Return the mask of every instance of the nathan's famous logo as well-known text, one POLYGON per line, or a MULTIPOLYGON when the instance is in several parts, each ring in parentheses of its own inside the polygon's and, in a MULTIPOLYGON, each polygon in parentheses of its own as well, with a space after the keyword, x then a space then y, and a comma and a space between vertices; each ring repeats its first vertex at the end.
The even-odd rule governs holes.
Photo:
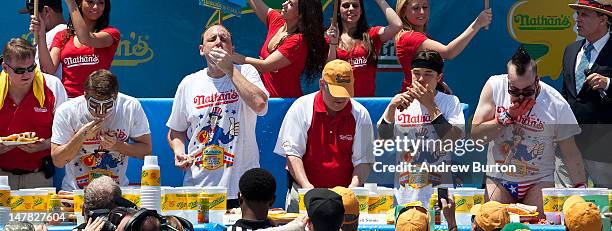
POLYGON ((575 0, 522 0, 516 2, 510 9, 508 16, 508 31, 512 38, 518 42, 523 44, 528 52, 538 62, 538 75, 556 80, 560 75, 562 68, 562 60, 564 49, 567 45, 576 40, 576 34, 572 28, 574 21, 573 15, 575 11, 568 7, 568 3, 575 3, 575 0))
POLYGON ((513 23, 518 25, 518 29, 523 30, 562 30, 567 29, 571 27, 570 19, 569 15, 552 16, 538 15, 533 15, 518 14, 513 16, 513 23))
POLYGON ((148 35, 138 35, 134 32, 130 32, 129 37, 121 40, 117 49, 115 53, 115 57, 112 64, 114 66, 134 66, 151 61, 154 57, 154 51, 150 48, 148 43, 149 37, 148 35))
POLYGON ((234 90, 229 90, 231 91, 225 91, 211 94, 206 96, 204 95, 199 95, 194 97, 193 102, 195 106, 197 109, 201 109, 207 107, 233 103, 237 101, 239 97, 238 93, 234 90))

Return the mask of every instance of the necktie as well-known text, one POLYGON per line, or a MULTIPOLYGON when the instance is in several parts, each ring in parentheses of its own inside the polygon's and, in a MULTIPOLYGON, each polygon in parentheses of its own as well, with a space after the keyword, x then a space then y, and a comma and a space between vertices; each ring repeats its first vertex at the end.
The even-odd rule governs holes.
POLYGON ((588 67, 589 69, 589 64, 591 60, 591 52, 594 48, 593 44, 588 44, 585 48, 581 59, 575 74, 576 78, 576 93, 578 94, 584 83, 587 76, 585 76, 584 69, 585 71, 588 67))

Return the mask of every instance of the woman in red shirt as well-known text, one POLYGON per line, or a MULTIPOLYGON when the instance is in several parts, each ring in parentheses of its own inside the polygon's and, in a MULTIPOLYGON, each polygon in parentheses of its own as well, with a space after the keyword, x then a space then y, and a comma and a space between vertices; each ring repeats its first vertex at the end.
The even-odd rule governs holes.
POLYGON ((402 27, 402 21, 392 8, 388 4, 385 0, 375 0, 383 12, 389 25, 385 27, 379 26, 369 27, 367 22, 363 0, 340 0, 337 14, 340 19, 337 25, 331 25, 328 31, 329 41, 330 47, 327 60, 341 59, 350 63, 352 67, 355 80, 354 87, 354 94, 358 97, 371 97, 375 95, 375 79, 377 67, 377 58, 383 44, 395 36, 402 27))
POLYGON ((40 18, 36 18, 32 17, 30 29, 35 36, 39 44, 38 48, 41 70, 46 73, 55 73, 61 61, 63 71, 62 82, 66 90, 69 97, 73 98, 84 94, 84 83, 86 78, 92 73, 100 69, 109 69, 112 63, 115 53, 120 41, 120 33, 116 28, 109 26, 109 17, 111 8, 111 4, 110 0, 64 0, 68 7, 70 16, 68 23, 68 29, 56 34, 50 50, 46 49, 45 22, 40 18))
POLYGON ((492 13, 490 9, 483 10, 479 15, 467 28, 464 32, 447 45, 443 44, 428 37, 425 32, 429 18, 429 0, 397 0, 396 11, 401 19, 403 24, 403 28, 395 38, 395 42, 398 60, 404 73, 404 79, 400 92, 404 92, 407 87, 411 87, 412 80, 411 69, 411 63, 413 58, 418 51, 427 50, 437 51, 445 59, 452 59, 461 53, 480 29, 490 24, 492 19, 492 13))
POLYGON ((241 64, 252 64, 262 75, 262 80, 271 97, 298 97, 302 96, 300 77, 303 71, 308 81, 312 81, 321 73, 326 57, 326 53, 322 13, 322 8, 320 0, 288 0, 283 3, 281 12, 271 9, 261 0, 249 0, 249 4, 261 21, 266 23, 268 30, 266 39, 260 51, 260 59, 247 57, 234 53, 234 62, 241 64))

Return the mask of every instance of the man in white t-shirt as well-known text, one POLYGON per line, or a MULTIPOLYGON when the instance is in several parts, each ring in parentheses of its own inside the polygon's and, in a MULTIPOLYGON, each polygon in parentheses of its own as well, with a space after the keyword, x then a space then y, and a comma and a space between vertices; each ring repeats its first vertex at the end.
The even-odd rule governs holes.
POLYGON ((487 165, 499 165, 514 166, 516 171, 503 172, 499 171, 487 172, 486 179, 486 188, 489 199, 503 203, 514 203, 519 202, 531 205, 537 205, 542 215, 542 188, 554 187, 555 155, 555 144, 559 147, 562 153, 562 158, 568 169, 573 183, 578 187, 583 187, 586 182, 584 167, 580 153, 574 141, 574 136, 581 132, 569 105, 555 89, 539 80, 536 63, 526 52, 522 47, 517 52, 508 63, 508 74, 491 77, 484 86, 473 120, 472 136, 476 139, 482 139, 489 142, 487 158, 487 165))
POLYGON ((298 188, 306 189, 319 188, 332 188, 336 186, 351 187, 362 187, 369 174, 374 160, 373 149, 373 126, 367 109, 352 98, 354 90, 354 78, 351 65, 347 62, 342 60, 333 60, 325 65, 320 83, 320 90, 314 93, 300 97, 292 105, 285 116, 279 133, 274 152, 287 158, 287 164, 288 176, 293 183, 289 185, 290 189, 287 195, 286 207, 289 212, 297 212, 298 188))
POLYGON ((202 35, 202 42, 200 46, 200 54, 206 58, 208 67, 185 77, 179 85, 175 96, 171 115, 166 125, 169 127, 168 142, 174 153, 176 166, 186 171, 183 184, 187 186, 221 186, 227 188, 228 208, 234 208, 239 207, 238 199, 238 182, 243 173, 250 169, 259 167, 259 150, 256 142, 255 129, 257 116, 265 115, 267 108, 268 93, 265 89, 256 69, 250 65, 234 65, 230 57, 234 49, 229 31, 221 25, 215 25, 206 30, 202 35), (187 152, 184 151, 187 143, 187 152))
MULTIPOLYGON (((39 0, 39 4, 38 8, 39 16, 44 23, 46 34, 46 39, 47 49, 49 49, 56 34, 61 31, 65 30, 67 27, 63 15, 62 0, 39 0)), ((26 0, 26 6, 19 11, 19 13, 24 14, 28 14, 32 16, 34 12, 34 0, 26 0)), ((62 77, 62 71, 61 64, 60 62, 58 69, 53 75, 61 79, 62 77)), ((36 51, 35 61, 39 66, 38 50, 36 51)))
POLYGON ((54 164, 58 167, 65 167, 65 175, 61 189, 68 190, 83 188, 96 178, 103 175, 109 176, 123 186, 128 185, 126 170, 128 166, 128 156, 142 159, 151 153, 152 147, 148 121, 140 102, 136 99, 118 92, 119 87, 117 77, 107 70, 100 70, 92 73, 86 80, 84 95, 73 99, 63 104, 58 108, 53 123, 51 143, 51 154, 54 164))

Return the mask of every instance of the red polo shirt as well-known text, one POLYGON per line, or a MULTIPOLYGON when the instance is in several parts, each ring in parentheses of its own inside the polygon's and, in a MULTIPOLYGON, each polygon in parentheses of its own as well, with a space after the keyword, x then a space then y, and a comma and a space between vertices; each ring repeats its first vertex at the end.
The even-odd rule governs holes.
MULTIPOLYGON (((0 136, 7 136, 13 134, 27 132, 36 132, 36 136, 45 139, 50 139, 56 98, 52 90, 45 84, 45 101, 42 108, 31 89, 19 104, 15 104, 8 94, 4 101, 4 105, 0 110, 0 136)), ((42 159, 50 154, 50 149, 34 153, 28 153, 18 148, 12 150, 0 155, 0 169, 7 171, 18 169, 29 171, 35 170, 41 167, 42 159)))
POLYGON ((352 156, 353 139, 347 139, 343 137, 354 137, 356 124, 355 118, 351 115, 352 107, 350 100, 346 107, 333 116, 329 116, 320 91, 315 96, 312 120, 311 125, 307 132, 308 136, 307 141, 306 151, 302 159, 303 161, 306 174, 311 184, 318 188, 332 188, 336 186, 342 186, 346 187, 350 184, 353 171, 352 156))

